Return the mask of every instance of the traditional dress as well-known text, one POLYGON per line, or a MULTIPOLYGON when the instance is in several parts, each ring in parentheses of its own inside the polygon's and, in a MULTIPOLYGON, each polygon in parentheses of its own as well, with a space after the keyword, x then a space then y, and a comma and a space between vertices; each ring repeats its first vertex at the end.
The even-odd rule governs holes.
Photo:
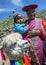
MULTIPOLYGON (((29 52, 32 60, 32 61, 36 62, 36 64, 38 59, 39 61, 38 62, 40 62, 40 65, 42 65, 43 55, 43 47, 42 40, 40 36, 36 36, 31 38, 32 44, 34 48, 35 54, 37 57, 37 58, 32 54, 31 49, 31 47, 29 52)), ((37 18, 35 20, 31 21, 33 23, 34 27, 32 30, 37 30, 35 31, 39 30, 42 30, 42 20, 37 18)), ((31 27, 31 25, 33 24, 29 23, 31 27)))

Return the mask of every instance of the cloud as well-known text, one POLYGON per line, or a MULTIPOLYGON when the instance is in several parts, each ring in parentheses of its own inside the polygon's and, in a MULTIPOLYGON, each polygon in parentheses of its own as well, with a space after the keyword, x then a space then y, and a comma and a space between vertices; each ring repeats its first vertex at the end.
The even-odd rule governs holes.
POLYGON ((23 0, 11 0, 11 2, 15 5, 19 7, 22 7, 24 5, 22 1, 23 0))
POLYGON ((13 11, 13 9, 5 8, 0 8, 0 13, 3 12, 8 12, 13 11))

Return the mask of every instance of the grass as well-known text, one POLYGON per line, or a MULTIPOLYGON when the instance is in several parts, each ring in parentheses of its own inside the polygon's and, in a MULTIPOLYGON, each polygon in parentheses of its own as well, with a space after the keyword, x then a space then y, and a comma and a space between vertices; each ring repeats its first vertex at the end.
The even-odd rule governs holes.
POLYGON ((2 44, 3 43, 0 43, 0 47, 2 44))
POLYGON ((12 19, 12 17, 9 17, 5 18, 1 20, 0 21, 1 22, 8 21, 12 19))

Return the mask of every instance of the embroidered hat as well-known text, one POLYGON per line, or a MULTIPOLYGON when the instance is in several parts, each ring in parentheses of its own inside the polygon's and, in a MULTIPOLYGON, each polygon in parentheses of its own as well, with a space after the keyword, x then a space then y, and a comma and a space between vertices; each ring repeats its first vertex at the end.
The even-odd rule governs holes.
POLYGON ((33 5, 28 5, 23 7, 22 10, 26 12, 30 10, 31 9, 35 9, 39 6, 36 4, 31 4, 33 5))

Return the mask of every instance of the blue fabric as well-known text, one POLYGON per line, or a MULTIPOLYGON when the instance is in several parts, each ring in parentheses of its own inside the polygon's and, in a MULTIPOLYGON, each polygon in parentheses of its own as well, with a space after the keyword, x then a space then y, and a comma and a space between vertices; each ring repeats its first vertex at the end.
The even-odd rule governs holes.
POLYGON ((10 60, 10 65, 15 65, 15 60, 10 60))
POLYGON ((24 33, 28 30, 25 28, 25 24, 19 23, 14 23, 14 25, 13 30, 21 33, 24 33))
POLYGON ((10 65, 18 65, 17 61, 13 60, 10 60, 10 65))
POLYGON ((22 65, 20 60, 10 60, 10 65, 22 65))

